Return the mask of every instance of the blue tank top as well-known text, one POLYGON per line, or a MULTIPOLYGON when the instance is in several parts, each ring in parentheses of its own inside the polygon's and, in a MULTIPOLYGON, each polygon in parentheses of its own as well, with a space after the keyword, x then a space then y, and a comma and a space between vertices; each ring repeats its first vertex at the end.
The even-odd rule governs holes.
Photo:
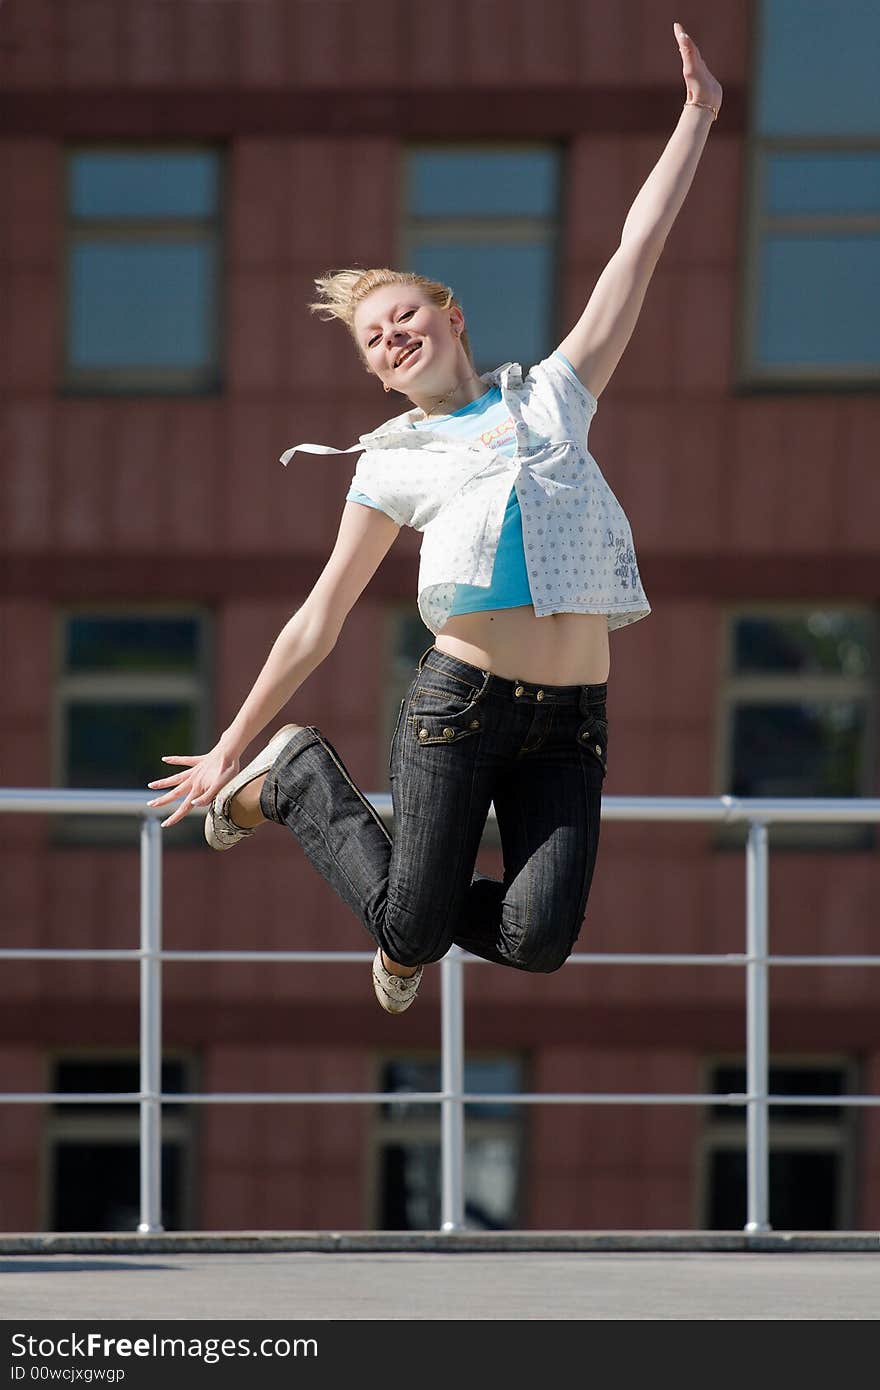
MULTIPOLYGON (((532 605, 524 552, 522 520, 516 489, 512 487, 508 499, 498 543, 490 587, 457 584, 450 616, 471 612, 532 605)), ((514 422, 504 406, 500 389, 496 385, 478 399, 450 414, 415 423, 416 428, 441 426, 445 435, 470 441, 479 440, 488 447, 501 449, 510 457, 514 457, 516 448, 514 422)), ((373 499, 351 487, 346 499, 377 507, 373 499)), ((574 375, 574 368, 558 350, 554 355, 560 357, 574 375)))

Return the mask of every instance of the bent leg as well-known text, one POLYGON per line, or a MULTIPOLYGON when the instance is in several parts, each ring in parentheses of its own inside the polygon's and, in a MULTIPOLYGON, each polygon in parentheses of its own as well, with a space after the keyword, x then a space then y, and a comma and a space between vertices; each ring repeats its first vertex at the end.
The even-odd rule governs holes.
POLYGON ((402 720, 392 745, 391 785, 395 812, 393 836, 351 777, 336 749, 316 727, 306 727, 293 737, 267 775, 259 802, 264 817, 289 827, 313 865, 361 921, 392 962, 409 967, 439 959, 446 953, 460 924, 492 795, 488 772, 480 769, 478 731, 465 727, 455 713, 445 713, 443 727, 455 726, 452 740, 439 733, 435 742, 418 741, 411 719, 402 720))
POLYGON ((474 882, 469 909, 470 926, 455 937, 456 944, 488 960, 527 971, 552 972, 561 967, 573 949, 584 918, 598 850, 604 763, 590 751, 579 749, 574 743, 577 718, 561 717, 557 735, 545 748, 522 756, 499 780, 494 799, 504 859, 504 882, 486 878, 474 882))

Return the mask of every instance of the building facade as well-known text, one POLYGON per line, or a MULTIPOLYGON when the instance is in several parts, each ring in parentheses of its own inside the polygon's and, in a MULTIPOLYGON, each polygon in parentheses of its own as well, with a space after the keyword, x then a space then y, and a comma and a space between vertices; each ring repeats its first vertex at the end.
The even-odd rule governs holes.
MULTIPOLYGON (((314 277, 347 265, 393 265, 445 278, 461 296, 479 368, 543 357, 569 332, 616 245, 628 208, 674 130, 684 93, 671 18, 643 0, 517 0, 7 0, 0 13, 0 157, 6 196, 0 222, 0 408, 3 418, 3 786, 140 787, 161 773, 160 754, 204 750, 235 715, 280 628, 306 597, 331 551, 354 462, 301 456, 285 471, 278 455, 300 439, 346 446, 397 409, 358 361, 345 329, 308 314, 314 277)), ((880 336, 880 121, 870 63, 880 21, 862 4, 841 32, 832 0, 694 0, 684 20, 725 89, 722 111, 649 289, 638 326, 591 424, 590 447, 630 517, 653 615, 612 637, 608 795, 877 796, 877 606, 880 599, 880 336)), ((388 1106, 166 1106, 164 1160, 165 1226, 198 1229, 403 1228, 438 1224, 437 1112, 404 1096, 439 1085, 439 971, 428 971, 417 1006, 398 1019, 377 1009, 366 965, 167 964, 163 1024, 167 1091, 400 1091, 388 1106)), ((745 992, 740 969, 571 965, 549 978, 483 967, 467 973, 468 1090, 716 1093, 744 1091, 745 992)), ((723 1106, 486 1106, 467 1116, 467 1221, 524 1229, 738 1227, 745 1221, 742 1111, 723 1106)), ((707 825, 607 824, 579 950, 722 953, 744 950, 745 884, 742 837, 707 825)), ((192 818, 165 836, 164 929, 168 949, 368 949, 362 929, 281 829, 270 825, 234 855, 212 855, 192 818)), ((138 970, 126 962, 4 961, 0 1033, 4 1091, 137 1090, 138 970)), ((130 823, 8 814, 2 823, 4 946, 136 946, 139 854, 130 823)), ((8 1105, 0 1132, 0 1230, 127 1229, 137 1224, 137 1117, 133 1107, 8 1105)), ((321 725, 365 791, 387 791, 388 736, 414 662, 431 641, 414 608, 419 536, 403 532, 350 616, 335 649, 278 718, 321 725)), ((787 969, 771 974, 772 1092, 872 1095, 880 1089, 880 975, 868 969, 787 969)), ((819 826, 771 831, 771 946, 775 954, 871 953, 880 875, 873 829, 819 826)), ((814 1106, 771 1113, 771 1221, 776 1227, 870 1229, 880 1224, 880 1126, 876 1109, 814 1106)), ((477 867, 500 873, 501 850, 488 839, 477 867)))

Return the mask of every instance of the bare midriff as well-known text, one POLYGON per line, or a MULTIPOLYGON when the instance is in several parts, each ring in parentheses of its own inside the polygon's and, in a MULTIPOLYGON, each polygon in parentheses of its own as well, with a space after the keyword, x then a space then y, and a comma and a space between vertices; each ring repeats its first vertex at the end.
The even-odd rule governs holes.
POLYGON ((559 613, 538 618, 530 605, 462 614, 449 618, 434 642, 437 649, 480 668, 509 679, 520 679, 530 683, 553 685, 601 684, 608 680, 610 664, 607 618, 600 614, 559 613))

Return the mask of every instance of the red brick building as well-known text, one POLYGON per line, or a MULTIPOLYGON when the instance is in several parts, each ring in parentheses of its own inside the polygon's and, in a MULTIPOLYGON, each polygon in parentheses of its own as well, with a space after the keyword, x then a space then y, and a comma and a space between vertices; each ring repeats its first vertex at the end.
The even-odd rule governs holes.
MULTIPOLYGON (((308 314, 314 276, 352 264, 428 269, 459 291, 480 368, 543 356, 569 331, 617 243, 627 210, 675 127, 684 93, 672 21, 680 17, 725 88, 722 111, 652 282, 635 335, 600 402, 589 444, 631 520, 653 616, 612 638, 610 795, 876 796, 878 524, 880 141, 869 61, 878 23, 866 8, 826 54, 820 1, 794 23, 791 0, 695 0, 675 14, 645 0, 443 0, 7 0, 1 11, 0 407, 3 421, 3 786, 143 786, 172 741, 207 747, 237 710, 280 627, 306 596, 331 550, 353 464, 329 458, 280 467, 281 450, 302 439, 346 445, 392 412, 378 384, 360 367, 343 328, 308 314), (511 306, 502 271, 514 263, 527 289, 511 306)), ((572 966, 549 978, 481 968, 467 973, 468 1086, 478 1091, 742 1091, 745 1024, 742 970, 572 966)), ((437 1117, 404 1102, 385 1112, 359 1105, 166 1107, 166 1225, 196 1228, 350 1228, 436 1224, 437 1117)), ((475 1113, 468 1123, 470 1221, 535 1229, 738 1226, 744 1219, 740 1112, 689 1107, 540 1106, 475 1113)), ((367 965, 168 964, 163 1019, 169 1090, 337 1091, 436 1087, 439 970, 407 1016, 390 1020, 374 1003, 367 965)), ((740 842, 706 825, 607 824, 580 950, 733 952, 743 950, 745 872, 740 842)), ((165 840, 165 944, 172 949, 368 949, 369 939, 288 837, 272 826, 233 856, 213 856, 186 823, 165 840)), ((137 970, 127 963, 4 962, 0 1030, 4 1091, 136 1089, 137 970)), ((130 826, 3 817, 4 946, 136 946, 139 860, 130 826)), ((0 1139, 0 1229, 85 1229, 136 1224, 136 1114, 117 1107, 8 1106, 0 1139)), ((285 717, 322 726, 365 791, 387 790, 387 741, 402 681, 430 640, 414 610, 419 536, 404 532, 355 608, 332 655, 295 696, 285 717)), ((770 1037, 776 1091, 876 1093, 880 1084, 880 977, 867 969, 773 971, 770 1037)), ((771 946, 775 954, 872 951, 880 874, 873 831, 839 827, 771 834, 771 946)), ((771 1221, 778 1226, 874 1228, 880 1221, 878 1112, 841 1107, 773 1116, 771 1221)), ((487 844, 479 866, 498 872, 501 852, 487 844)))

